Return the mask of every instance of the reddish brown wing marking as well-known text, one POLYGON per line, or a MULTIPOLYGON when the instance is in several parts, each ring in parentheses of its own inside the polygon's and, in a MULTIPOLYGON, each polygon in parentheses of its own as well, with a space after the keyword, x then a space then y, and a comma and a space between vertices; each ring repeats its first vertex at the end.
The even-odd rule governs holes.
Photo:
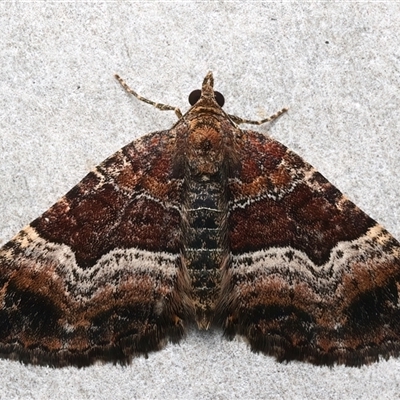
POLYGON ((348 365, 360 365, 378 360, 379 356, 399 355, 400 335, 399 291, 400 285, 400 245, 388 232, 347 199, 319 173, 283 145, 256 132, 244 131, 238 147, 242 166, 233 172, 229 182, 229 200, 228 239, 232 254, 231 263, 226 269, 218 311, 226 333, 230 338, 237 334, 245 336, 254 350, 275 356, 279 360, 301 360, 319 364, 342 363, 348 365))
POLYGON ((72 364, 80 366, 89 364, 97 360, 105 360, 127 362, 135 354, 159 349, 167 339, 178 340, 183 334, 185 321, 193 315, 192 305, 188 297, 188 279, 183 271, 180 255, 182 248, 180 204, 182 193, 182 179, 173 162, 175 138, 172 130, 152 134, 128 145, 106 160, 52 207, 23 230, 0 250, 0 352, 2 356, 27 362, 59 366, 72 364))

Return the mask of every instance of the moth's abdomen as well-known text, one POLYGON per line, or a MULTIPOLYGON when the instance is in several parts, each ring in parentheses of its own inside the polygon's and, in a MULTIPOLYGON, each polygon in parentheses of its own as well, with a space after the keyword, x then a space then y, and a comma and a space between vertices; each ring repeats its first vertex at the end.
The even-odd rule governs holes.
POLYGON ((204 178, 204 181, 200 178, 191 180, 188 184, 187 193, 187 211, 188 233, 186 243, 187 268, 192 282, 192 295, 196 309, 196 322, 200 328, 208 328, 214 312, 215 303, 220 290, 220 269, 225 251, 224 247, 223 224, 226 207, 226 202, 223 197, 224 190, 222 181, 220 177, 204 178))

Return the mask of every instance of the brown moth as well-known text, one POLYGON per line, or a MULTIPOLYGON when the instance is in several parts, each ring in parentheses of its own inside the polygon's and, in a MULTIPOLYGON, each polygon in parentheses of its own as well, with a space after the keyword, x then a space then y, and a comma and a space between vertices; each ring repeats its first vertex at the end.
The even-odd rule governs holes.
POLYGON ((0 353, 2 357, 38 364, 85 366, 97 361, 129 362, 132 357, 162 348, 168 340, 175 342, 182 338, 188 325, 195 321, 200 329, 219 326, 229 339, 239 334, 245 337, 253 350, 274 356, 279 360, 299 360, 319 364, 342 364, 356 366, 399 355, 400 342, 399 305, 400 273, 400 244, 383 228, 351 202, 310 165, 283 145, 264 134, 238 128, 240 123, 263 123, 275 119, 286 109, 260 122, 245 120, 229 115, 222 109, 223 96, 213 90, 213 74, 207 73, 200 91, 193 92, 190 99, 192 106, 184 116, 178 109, 144 100, 117 78, 129 93, 161 109, 174 109, 179 119, 171 129, 149 134, 127 145, 98 166, 47 211, 20 232, 0 250, 0 353))

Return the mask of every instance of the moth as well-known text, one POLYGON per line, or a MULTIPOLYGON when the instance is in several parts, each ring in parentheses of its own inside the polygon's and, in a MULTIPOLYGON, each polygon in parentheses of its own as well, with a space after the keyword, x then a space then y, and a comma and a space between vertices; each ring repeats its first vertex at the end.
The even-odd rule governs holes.
POLYGON ((382 227, 350 201, 309 164, 282 144, 264 134, 238 128, 241 123, 263 123, 278 118, 286 109, 262 121, 249 121, 227 114, 223 109, 223 95, 213 90, 213 74, 208 72, 200 90, 190 94, 191 109, 183 116, 179 109, 145 100, 116 77, 126 90, 138 98, 163 110, 174 110, 178 117, 176 124, 168 130, 151 133, 127 145, 99 165, 40 217, 33 221, 0 249, 0 353, 2 357, 34 364, 86 366, 98 361, 128 363, 134 356, 161 349, 168 341, 178 342, 193 322, 201 329, 220 328, 228 339, 242 335, 253 350, 273 356, 280 361, 298 360, 321 365, 341 364, 358 366, 399 355, 400 333, 399 316, 400 262, 400 244, 382 227))

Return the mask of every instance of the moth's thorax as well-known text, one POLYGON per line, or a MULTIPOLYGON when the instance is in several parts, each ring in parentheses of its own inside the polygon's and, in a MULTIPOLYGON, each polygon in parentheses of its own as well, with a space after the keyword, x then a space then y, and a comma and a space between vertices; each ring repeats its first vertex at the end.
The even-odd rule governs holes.
POLYGON ((186 114, 185 119, 188 128, 186 136, 185 145, 186 161, 192 175, 209 176, 216 174, 228 161, 229 143, 231 143, 233 134, 235 128, 232 123, 230 129, 226 129, 227 116, 213 98, 201 98, 197 104, 186 114))
POLYGON ((213 175, 220 169, 224 159, 224 151, 223 147, 224 143, 221 130, 218 122, 209 118, 206 121, 198 120, 191 121, 187 141, 187 162, 192 174, 199 175, 213 175))

